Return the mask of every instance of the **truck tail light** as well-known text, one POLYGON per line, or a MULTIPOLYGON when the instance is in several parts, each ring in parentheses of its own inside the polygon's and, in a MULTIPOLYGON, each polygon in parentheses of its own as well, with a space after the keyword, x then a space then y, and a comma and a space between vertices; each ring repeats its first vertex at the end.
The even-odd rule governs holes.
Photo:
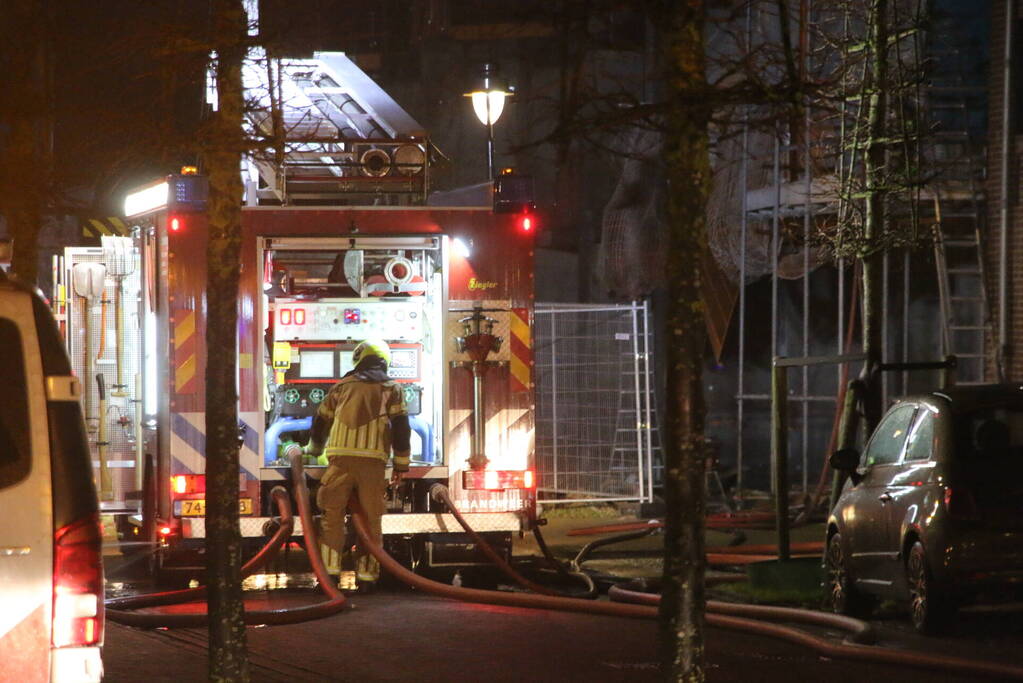
POLYGON ((54 535, 52 641, 54 647, 79 647, 100 645, 103 641, 104 621, 104 585, 101 552, 102 533, 98 515, 94 514, 59 529, 54 535))
POLYGON ((281 325, 288 325, 292 324, 292 310, 287 308, 279 310, 279 319, 281 325))
POLYGON ((176 216, 174 216, 169 218, 168 225, 169 231, 177 233, 182 229, 183 225, 182 219, 176 216))
POLYGON ((306 320, 305 309, 297 308, 299 309, 294 309, 293 316, 293 320, 295 325, 304 325, 306 320))
POLYGON ((173 494, 181 495, 205 493, 205 474, 192 475, 175 475, 171 477, 171 490, 173 494))
POLYGON ((525 489, 532 489, 535 482, 534 474, 531 470, 515 471, 486 470, 481 472, 475 471, 463 471, 463 488, 467 489, 486 490, 525 489))

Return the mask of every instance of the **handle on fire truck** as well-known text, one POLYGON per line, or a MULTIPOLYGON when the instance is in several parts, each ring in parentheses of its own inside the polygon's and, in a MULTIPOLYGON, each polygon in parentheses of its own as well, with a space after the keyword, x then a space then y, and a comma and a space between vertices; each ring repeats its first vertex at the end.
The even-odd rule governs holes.
POLYGON ((106 412, 106 393, 104 375, 97 373, 95 377, 97 385, 99 409, 97 444, 100 473, 100 499, 106 501, 113 500, 114 496, 110 473, 107 461, 107 451, 109 443, 107 437, 106 412))

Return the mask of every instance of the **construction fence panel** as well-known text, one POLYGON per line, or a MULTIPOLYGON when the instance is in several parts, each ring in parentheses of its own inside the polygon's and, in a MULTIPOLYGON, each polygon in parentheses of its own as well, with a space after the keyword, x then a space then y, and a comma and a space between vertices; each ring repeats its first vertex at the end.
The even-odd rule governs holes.
POLYGON ((548 504, 591 501, 652 501, 654 482, 655 439, 649 310, 645 302, 621 305, 602 305, 539 303, 535 306, 534 349, 536 388, 536 454, 539 502, 548 504))

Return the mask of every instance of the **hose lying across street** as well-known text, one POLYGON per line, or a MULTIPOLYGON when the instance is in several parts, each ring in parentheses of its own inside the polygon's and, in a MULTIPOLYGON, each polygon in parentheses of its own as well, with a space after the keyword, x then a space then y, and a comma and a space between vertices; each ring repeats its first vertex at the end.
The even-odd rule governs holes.
MULTIPOLYGON (((799 609, 746 605, 708 601, 706 619, 709 625, 777 638, 810 648, 822 656, 837 659, 847 659, 860 662, 868 661, 964 674, 986 676, 998 679, 1023 679, 1023 667, 933 654, 908 652, 869 646, 875 641, 871 625, 858 619, 820 612, 799 609), (757 620, 760 619, 792 621, 837 628, 851 632, 845 643, 835 643, 799 630, 757 620)), ((616 585, 609 590, 609 597, 613 600, 657 606, 660 602, 661 595, 628 590, 616 585)))
MULTIPOLYGON (((308 553, 315 576, 329 600, 309 605, 271 610, 244 610, 245 623, 251 625, 282 625, 322 618, 342 611, 346 605, 346 597, 338 589, 335 581, 327 573, 319 553, 308 493, 301 467, 300 458, 295 458, 298 463, 295 492, 303 525, 304 538, 308 548, 314 549, 308 553)), ((206 598, 207 587, 201 586, 196 588, 105 600, 106 614, 112 621, 126 625, 149 628, 198 627, 207 625, 208 617, 207 612, 181 613, 145 613, 126 610, 196 601, 206 598)), ((274 557, 279 549, 291 536, 294 520, 287 491, 279 486, 270 491, 281 515, 281 524, 271 539, 242 569, 242 576, 247 575, 274 557)))
MULTIPOLYGON (((1023 680, 1023 667, 940 655, 893 650, 872 646, 876 636, 871 625, 858 619, 816 611, 778 607, 735 604, 711 600, 706 603, 705 622, 711 626, 781 639, 810 649, 825 657, 905 666, 986 677, 1023 680), (844 643, 836 643, 811 634, 764 620, 794 622, 839 629, 849 634, 844 643)), ((436 498, 444 502, 461 525, 499 566, 522 585, 542 591, 535 594, 493 591, 459 587, 433 581, 406 569, 370 537, 364 512, 354 494, 348 504, 360 544, 394 577, 423 592, 455 600, 516 607, 576 612, 628 618, 657 619, 661 595, 634 591, 618 585, 609 589, 610 602, 559 596, 519 575, 472 529, 452 504, 445 490, 438 490, 436 498)), ((345 609, 345 598, 327 573, 319 551, 301 457, 292 458, 292 477, 302 522, 307 553, 315 575, 329 600, 312 605, 293 608, 244 612, 246 624, 288 624, 327 616, 345 609)), ((207 624, 207 613, 174 614, 130 612, 125 610, 199 600, 207 595, 204 587, 106 600, 107 614, 113 622, 142 627, 195 627, 207 624)), ((294 521, 286 490, 276 486, 271 493, 280 511, 281 524, 271 540, 243 568, 243 576, 272 558, 292 533, 294 521)))

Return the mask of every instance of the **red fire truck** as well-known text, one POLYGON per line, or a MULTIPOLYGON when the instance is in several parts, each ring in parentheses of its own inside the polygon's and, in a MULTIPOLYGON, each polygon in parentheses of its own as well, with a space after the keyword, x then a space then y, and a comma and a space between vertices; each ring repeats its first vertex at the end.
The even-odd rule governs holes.
MULTIPOLYGON (((401 541, 407 560, 437 565, 465 562, 468 546, 455 519, 429 498, 432 483, 446 483, 452 500, 476 530, 506 541, 535 518, 534 433, 531 346, 534 218, 522 196, 500 206, 444 207, 422 205, 430 146, 419 129, 391 125, 392 136, 363 152, 355 144, 322 152, 312 173, 306 162, 252 187, 242 214, 241 282, 238 297, 238 372, 240 455, 239 499, 242 535, 255 543, 268 533, 272 513, 269 489, 289 479, 287 447, 307 440, 312 417, 329 388, 351 368, 351 351, 363 338, 385 339, 392 350, 391 377, 403 387, 413 429, 411 474, 382 522, 386 542, 401 541), (335 198, 395 196, 403 187, 422 194, 392 206, 317 205, 315 198, 300 199, 299 189, 324 196, 335 198), (281 196, 259 199, 269 185, 290 188, 285 206, 281 196)), ((58 297, 79 376, 104 378, 89 382, 85 400, 104 508, 143 521, 141 536, 156 534, 165 548, 199 547, 204 536, 206 261, 205 179, 196 174, 173 175, 131 193, 125 203, 130 238, 106 238, 102 247, 68 248, 59 267, 69 295, 58 297)), ((334 55, 320 61, 335 70, 354 68, 334 55)), ((362 109, 381 111, 380 94, 364 84, 378 100, 362 109)), ((311 462, 306 472, 316 479, 324 468, 311 462)), ((507 200, 498 181, 494 197, 507 200)), ((138 533, 122 523, 122 533, 138 533)))

